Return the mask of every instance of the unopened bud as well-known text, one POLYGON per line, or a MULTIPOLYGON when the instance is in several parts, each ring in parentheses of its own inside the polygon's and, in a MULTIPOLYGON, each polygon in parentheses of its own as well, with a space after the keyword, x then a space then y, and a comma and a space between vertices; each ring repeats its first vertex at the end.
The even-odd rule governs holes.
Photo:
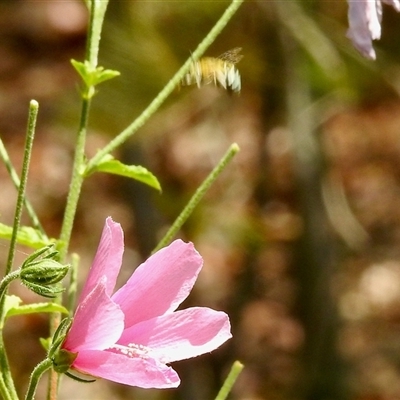
POLYGON ((51 287, 50 285, 60 282, 66 275, 69 269, 69 265, 63 265, 51 259, 42 259, 42 260, 30 263, 21 268, 20 277, 23 284, 36 293, 45 297, 54 297, 63 290, 61 288, 51 287))
POLYGON ((68 273, 69 267, 68 265, 63 265, 53 260, 49 259, 44 259, 37 262, 29 264, 21 270, 20 276, 22 280, 31 283, 42 285, 47 285, 56 283, 61 281, 66 275, 68 273))

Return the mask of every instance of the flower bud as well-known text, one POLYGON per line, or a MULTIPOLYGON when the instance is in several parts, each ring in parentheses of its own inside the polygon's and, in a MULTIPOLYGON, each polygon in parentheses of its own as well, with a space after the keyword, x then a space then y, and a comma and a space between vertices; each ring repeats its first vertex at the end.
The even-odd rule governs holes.
POLYGON ((69 269, 69 265, 63 265, 51 259, 42 259, 42 260, 30 263, 21 268, 20 277, 23 284, 36 293, 45 297, 55 297, 57 293, 61 293, 62 289, 48 286, 60 282, 66 275, 69 269))
POLYGON ((69 267, 68 265, 63 265, 53 260, 49 259, 44 259, 34 263, 29 264, 21 270, 20 276, 22 280, 31 283, 42 285, 47 285, 56 283, 61 281, 66 275, 68 273, 69 267))

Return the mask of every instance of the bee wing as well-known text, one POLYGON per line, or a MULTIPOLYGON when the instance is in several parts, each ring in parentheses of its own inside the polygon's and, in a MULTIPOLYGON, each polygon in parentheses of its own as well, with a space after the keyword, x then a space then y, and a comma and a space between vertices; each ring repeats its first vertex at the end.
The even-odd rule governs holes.
POLYGON ((216 83, 218 82, 225 90, 227 87, 227 75, 225 70, 221 70, 217 69, 214 73, 216 83))
POLYGON ((231 89, 232 91, 236 92, 240 92, 241 90, 241 80, 239 71, 233 66, 232 66, 228 72, 227 78, 228 80, 228 85, 231 89))
POLYGON ((231 63, 234 64, 238 63, 243 57, 243 55, 239 54, 241 52, 242 48, 240 47, 236 47, 236 48, 229 50, 218 57, 220 59, 231 63))

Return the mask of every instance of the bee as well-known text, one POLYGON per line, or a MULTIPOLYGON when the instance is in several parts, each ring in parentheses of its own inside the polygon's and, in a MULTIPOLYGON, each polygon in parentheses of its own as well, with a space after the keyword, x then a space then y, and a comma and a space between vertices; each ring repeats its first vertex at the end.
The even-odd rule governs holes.
POLYGON ((187 86, 195 84, 200 88, 203 85, 213 84, 222 87, 226 90, 239 93, 241 89, 241 79, 240 74, 235 65, 237 63, 242 59, 243 55, 239 54, 243 48, 238 47, 224 53, 218 57, 203 57, 197 61, 193 61, 188 72, 181 81, 181 86, 187 86))

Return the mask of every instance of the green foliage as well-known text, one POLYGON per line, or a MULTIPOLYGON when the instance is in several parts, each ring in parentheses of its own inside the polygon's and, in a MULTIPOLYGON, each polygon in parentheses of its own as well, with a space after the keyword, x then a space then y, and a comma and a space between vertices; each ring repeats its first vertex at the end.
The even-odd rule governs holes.
MULTIPOLYGON (((34 303, 30 304, 19 305, 15 306, 15 300, 12 300, 13 305, 7 310, 6 318, 13 316, 40 313, 45 313, 58 312, 68 314, 68 310, 61 305, 51 302, 34 303)), ((9 297, 18 297, 16 296, 6 296, 6 300, 9 297)), ((21 302, 22 301, 20 298, 16 298, 21 302)))
POLYGON ((31 264, 29 266, 22 268, 20 275, 21 279, 23 283, 31 283, 43 285, 47 285, 54 284, 59 282, 65 277, 69 270, 69 265, 63 265, 54 260, 45 259, 31 264))
MULTIPOLYGON (((64 307, 58 304, 51 302, 47 302, 28 304, 22 304, 22 299, 17 296, 13 295, 6 295, 5 298, 4 312, 5 318, 4 320, 10 317, 19 315, 23 315, 39 313, 47 313, 58 312, 68 314, 68 310, 64 307)), ((0 329, 3 329, 4 321, 1 322, 0 329)))
MULTIPOLYGON (((31 248, 38 249, 48 245, 56 240, 50 240, 46 237, 39 231, 31 227, 22 227, 18 230, 17 239, 17 243, 27 246, 31 248)), ((12 227, 8 226, 4 224, 0 223, 0 238, 6 239, 10 240, 12 235, 12 227)))
POLYGON ((82 96, 87 99, 93 97, 95 93, 95 86, 103 82, 111 79, 120 75, 118 71, 107 69, 102 68, 104 67, 93 67, 87 60, 82 63, 71 58, 71 63, 75 69, 81 77, 85 85, 85 87, 82 92, 82 96))
POLYGON ((153 188, 161 191, 161 187, 159 182, 155 176, 145 168, 141 166, 131 165, 126 165, 115 159, 111 156, 105 156, 97 165, 90 169, 86 171, 85 175, 88 176, 95 172, 104 172, 117 175, 128 177, 144 183, 153 188))

